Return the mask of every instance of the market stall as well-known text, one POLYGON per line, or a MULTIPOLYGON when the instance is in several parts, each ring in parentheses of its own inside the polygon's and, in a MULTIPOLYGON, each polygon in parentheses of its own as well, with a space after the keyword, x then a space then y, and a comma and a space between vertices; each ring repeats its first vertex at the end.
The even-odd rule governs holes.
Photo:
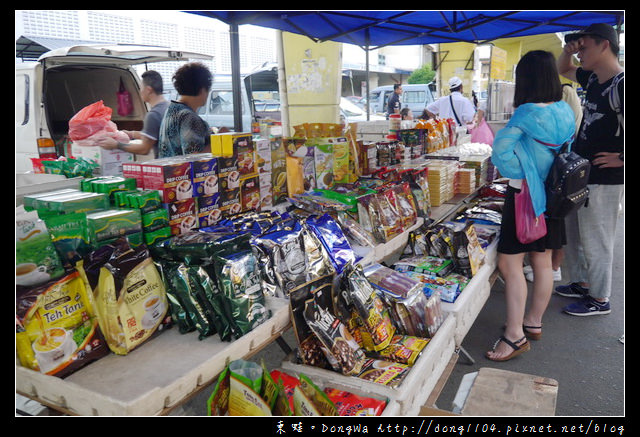
MULTIPOLYGON (((501 184, 491 184, 496 175, 490 164, 490 148, 458 141, 451 120, 432 120, 408 129, 391 129, 385 141, 367 142, 357 138, 355 125, 308 124, 297 126, 295 138, 282 138, 275 123, 262 126, 260 134, 242 133, 212 135, 212 153, 139 163, 124 158, 118 175, 99 175, 106 159, 43 160, 36 163, 42 171, 68 177, 62 186, 23 188, 17 195, 16 392, 69 415, 163 415, 203 389, 223 390, 226 372, 293 328, 297 342, 279 370, 332 394, 334 389, 385 401, 377 415, 415 415, 436 387, 489 294, 489 279, 495 268, 495 244, 499 227, 501 184), (372 320, 359 311, 375 311, 378 327, 367 325, 372 320), (323 319, 340 331, 329 330, 323 319)), ((216 412, 235 414, 226 405, 216 412)))

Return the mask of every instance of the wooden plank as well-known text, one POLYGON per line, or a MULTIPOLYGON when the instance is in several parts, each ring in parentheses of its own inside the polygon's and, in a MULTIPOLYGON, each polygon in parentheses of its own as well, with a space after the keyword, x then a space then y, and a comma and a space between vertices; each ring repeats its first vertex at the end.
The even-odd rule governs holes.
POLYGON ((558 381, 544 377, 509 371, 490 368, 481 368, 470 390, 461 413, 470 416, 554 416, 555 412, 558 387, 558 381))

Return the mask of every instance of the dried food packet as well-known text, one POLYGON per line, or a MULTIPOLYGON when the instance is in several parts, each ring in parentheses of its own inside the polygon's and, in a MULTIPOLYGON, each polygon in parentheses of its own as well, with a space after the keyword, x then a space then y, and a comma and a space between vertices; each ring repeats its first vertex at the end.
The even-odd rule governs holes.
POLYGON ((348 290, 348 298, 352 307, 358 315, 373 344, 373 350, 378 350, 383 349, 388 346, 394 334, 395 329, 392 323, 387 309, 384 303, 365 276, 361 266, 359 264, 355 266, 350 264, 345 269, 346 279, 342 285, 348 290))
POLYGON ((397 209, 391 199, 389 190, 385 190, 375 195, 378 202, 379 215, 385 242, 389 241, 398 235, 403 232, 403 224, 402 219, 397 209))
POLYGON ((325 387, 324 391, 332 402, 335 404, 338 416, 380 416, 386 407, 387 401, 370 397, 360 396, 350 392, 329 387, 325 387))
POLYGON ((326 394, 326 393, 316 386, 307 375, 301 374, 300 373, 299 378, 300 383, 299 387, 306 396, 315 406, 318 412, 323 416, 337 416, 337 411, 336 406, 326 394))
POLYGON ((230 416, 258 416, 271 415, 271 409, 260 395, 262 384, 263 372, 263 368, 256 363, 239 359, 229 363, 230 387, 228 410, 230 416))
POLYGON ((426 337, 428 335, 425 323, 425 316, 424 309, 426 305, 426 297, 423 293, 421 283, 401 273, 379 264, 373 264, 364 269, 365 275, 368 281, 377 289, 382 293, 386 300, 392 304, 396 311, 395 316, 399 317, 399 320, 404 328, 404 333, 410 335, 426 337))
POLYGON ((388 347, 375 353, 375 356, 380 359, 413 366, 430 340, 425 338, 405 335, 395 335, 390 343, 388 347))
POLYGON ((223 416, 227 414, 229 406, 230 383, 229 370, 228 366, 225 366, 219 376, 213 391, 207 402, 207 416, 223 416))
POLYGON ((359 373, 365 359, 365 355, 344 324, 332 314, 330 310, 331 298, 330 290, 326 289, 319 289, 314 292, 313 298, 305 302, 304 317, 308 325, 318 338, 322 344, 328 356, 332 356, 335 361, 340 372, 345 375, 354 375, 359 373))
POLYGON ((370 359, 365 362, 361 371, 357 376, 357 377, 367 381, 373 382, 393 388, 399 387, 404 379, 411 369, 411 367, 407 365, 384 360, 370 359))
POLYGON ((364 247, 372 248, 376 246, 375 238, 372 233, 368 231, 358 222, 354 220, 344 213, 340 213, 338 216, 338 222, 345 234, 357 245, 364 247))

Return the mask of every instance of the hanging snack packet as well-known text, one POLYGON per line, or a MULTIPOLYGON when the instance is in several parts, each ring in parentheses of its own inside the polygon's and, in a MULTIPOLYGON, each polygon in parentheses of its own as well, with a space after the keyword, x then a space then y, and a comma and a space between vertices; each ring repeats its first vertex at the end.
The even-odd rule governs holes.
POLYGON ((162 329, 168 309, 168 304, 163 281, 145 245, 132 249, 125 237, 121 237, 112 244, 106 245, 87 255, 77 266, 91 291, 99 322, 110 349, 116 354, 125 355, 147 340, 157 330, 162 329))
POLYGON ((347 295, 351 305, 362 322, 373 344, 373 350, 376 351, 386 348, 390 343, 395 331, 388 312, 382 300, 378 295, 365 276, 361 266, 359 264, 354 267, 350 264, 345 269, 345 276, 344 286, 348 292, 347 295))
POLYGON ((232 318, 240 336, 249 332, 271 317, 271 312, 266 306, 261 284, 261 279, 257 259, 249 249, 235 253, 222 252, 214 256, 215 271, 219 287, 226 299, 227 303, 231 309, 232 318))
POLYGON ((53 244, 48 230, 44 221, 40 219, 36 211, 25 212, 20 208, 16 208, 16 285, 33 286, 44 283, 51 279, 60 277, 65 273, 58 253, 53 244))
POLYGON ((101 331, 84 282, 77 271, 63 277, 32 288, 17 286, 16 291, 16 344, 17 356, 22 366, 50 375, 64 377, 83 366, 108 354, 109 350, 101 331))

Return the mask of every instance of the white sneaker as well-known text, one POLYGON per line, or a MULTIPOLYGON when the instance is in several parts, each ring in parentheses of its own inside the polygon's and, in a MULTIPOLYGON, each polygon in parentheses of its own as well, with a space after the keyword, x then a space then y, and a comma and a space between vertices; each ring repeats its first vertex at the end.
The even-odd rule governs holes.
MULTIPOLYGON (((528 282, 533 282, 534 277, 532 268, 530 265, 526 265, 523 269, 526 278, 528 282)), ((561 281, 562 279, 561 272, 561 268, 556 269, 558 270, 553 270, 553 278, 554 282, 557 281, 561 281)))

